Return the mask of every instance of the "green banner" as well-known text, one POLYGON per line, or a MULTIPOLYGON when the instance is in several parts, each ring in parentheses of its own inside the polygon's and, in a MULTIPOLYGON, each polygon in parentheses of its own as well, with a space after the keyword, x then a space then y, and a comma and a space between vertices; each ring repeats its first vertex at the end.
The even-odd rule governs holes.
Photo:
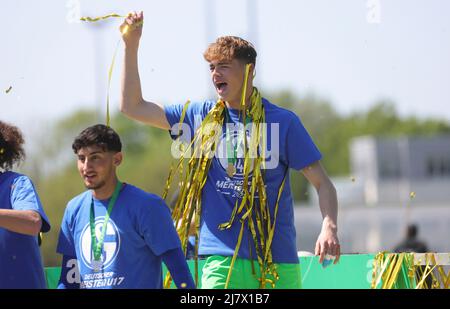
MULTIPOLYGON (((338 264, 329 266, 324 269, 318 261, 318 257, 299 257, 301 267, 302 285, 304 289, 369 289, 372 279, 372 270, 374 254, 356 254, 354 255, 342 255, 338 264)), ((48 288, 52 289, 56 288, 59 280, 61 269, 58 267, 47 267, 45 270, 48 288)), ((194 261, 190 260, 188 262, 192 275, 194 275, 194 261)), ((199 260, 199 278, 201 278, 201 271, 204 261, 199 260)), ((164 266, 163 273, 165 274, 167 270, 164 266)))

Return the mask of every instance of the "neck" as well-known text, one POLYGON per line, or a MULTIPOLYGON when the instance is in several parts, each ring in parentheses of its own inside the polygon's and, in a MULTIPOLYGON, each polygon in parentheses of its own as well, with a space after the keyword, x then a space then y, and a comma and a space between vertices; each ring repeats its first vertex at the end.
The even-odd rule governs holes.
MULTIPOLYGON (((233 109, 240 110, 242 109, 241 104, 240 102, 227 101, 225 102, 227 107, 228 108, 233 109)), ((247 100, 245 106, 246 108, 250 107, 251 103, 248 101, 247 100)))
MULTIPOLYGON (((224 101, 227 107, 228 108, 240 110, 242 109, 241 104, 241 99, 239 96, 239 99, 235 100, 224 101)), ((250 86, 246 93, 245 107, 246 109, 250 107, 251 105, 251 97, 254 91, 252 86, 250 86)))
POLYGON ((99 200, 104 200, 110 198, 113 194, 118 181, 117 177, 115 176, 114 178, 106 183, 100 188, 92 190, 93 197, 99 200))

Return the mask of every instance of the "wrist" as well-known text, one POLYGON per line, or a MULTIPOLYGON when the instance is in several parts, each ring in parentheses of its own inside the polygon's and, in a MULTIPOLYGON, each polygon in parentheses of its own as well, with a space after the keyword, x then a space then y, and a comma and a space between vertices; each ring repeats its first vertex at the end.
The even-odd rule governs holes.
POLYGON ((137 53, 137 52, 139 48, 139 42, 135 43, 125 43, 125 52, 132 53, 137 53))
POLYGON ((322 229, 326 229, 331 230, 334 232, 337 232, 337 223, 335 221, 328 217, 325 217, 323 220, 322 225, 322 229))

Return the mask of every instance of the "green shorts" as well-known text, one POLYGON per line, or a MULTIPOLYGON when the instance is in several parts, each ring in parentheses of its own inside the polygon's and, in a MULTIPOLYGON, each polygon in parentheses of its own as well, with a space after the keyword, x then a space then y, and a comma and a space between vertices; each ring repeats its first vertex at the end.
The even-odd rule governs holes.
MULTIPOLYGON (((226 283, 227 277, 231 262, 233 256, 224 256, 214 255, 207 258, 202 270, 201 287, 203 289, 224 289, 226 283)), ((245 259, 237 258, 235 262, 228 287, 231 289, 258 289, 259 285, 260 271, 258 263, 254 261, 255 274, 252 273, 252 265, 251 260, 245 259)), ((300 264, 275 263, 277 272, 279 276, 279 280, 275 284, 275 289, 301 289, 301 279, 300 264)), ((272 287, 270 283, 266 283, 266 288, 271 289, 272 287)), ((271 275, 267 278, 274 279, 271 275)))

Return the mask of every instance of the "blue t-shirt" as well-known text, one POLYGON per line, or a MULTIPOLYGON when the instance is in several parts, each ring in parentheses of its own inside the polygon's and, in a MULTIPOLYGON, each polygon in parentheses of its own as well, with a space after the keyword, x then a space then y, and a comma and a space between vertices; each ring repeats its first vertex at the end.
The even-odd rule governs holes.
POLYGON ((111 213, 106 229, 102 257, 103 267, 100 271, 96 271, 92 268, 93 252, 91 248, 90 215, 91 201, 94 200, 95 225, 97 239, 99 239, 109 201, 93 199, 91 191, 87 191, 77 196, 68 203, 62 222, 57 249, 57 252, 64 255, 76 257, 79 271, 81 288, 101 288, 105 289, 122 288, 162 288, 162 264, 161 255, 169 250, 182 247, 171 218, 169 209, 165 203, 160 197, 146 192, 130 184, 124 184, 111 213))
MULTIPOLYGON (((0 289, 9 288, 46 288, 43 265, 39 249, 37 236, 26 235, 10 231, 0 227, 0 289)), ((44 211, 36 191, 30 179, 26 176, 10 171, 0 173, 0 208, 14 210, 30 210, 38 212, 42 219, 42 224, 41 231, 47 233, 50 229, 49 221, 44 211)))
MULTIPOLYGON (((238 216, 229 230, 218 230, 219 224, 229 222, 237 198, 239 203, 242 198, 243 170, 243 140, 239 141, 239 132, 239 110, 228 109, 215 155, 212 161, 202 193, 202 213, 200 233, 199 250, 199 255, 220 255, 233 256, 241 226, 238 216), (233 177, 229 177, 226 171, 229 162, 227 158, 229 152, 226 141, 226 128, 228 128, 229 139, 233 145, 232 149, 236 149, 237 160, 232 163, 236 169, 236 173, 233 177)), ((279 188, 285 174, 291 168, 299 170, 321 159, 320 153, 297 115, 290 111, 279 107, 263 99, 265 115, 267 143, 266 150, 266 166, 264 178, 266 186, 267 199, 272 221, 279 188)), ((289 175, 287 175, 285 185, 280 198, 274 238, 272 244, 272 251, 273 261, 279 263, 298 263, 294 220, 293 203, 290 186, 289 175)), ((178 131, 178 126, 184 105, 171 105, 165 107, 166 117, 172 128, 171 135, 175 138, 179 133, 182 140, 188 140, 193 137, 194 131, 217 102, 207 101, 202 103, 191 103, 187 109, 184 122, 188 127, 181 128, 182 132, 178 131)), ((242 258, 257 258, 250 231, 246 226, 238 256, 242 258)), ((246 127, 248 143, 253 133, 251 125, 246 127)), ((258 194, 255 194, 255 202, 259 204, 258 194)), ((249 189, 251 182, 251 176, 249 182, 249 189)))

